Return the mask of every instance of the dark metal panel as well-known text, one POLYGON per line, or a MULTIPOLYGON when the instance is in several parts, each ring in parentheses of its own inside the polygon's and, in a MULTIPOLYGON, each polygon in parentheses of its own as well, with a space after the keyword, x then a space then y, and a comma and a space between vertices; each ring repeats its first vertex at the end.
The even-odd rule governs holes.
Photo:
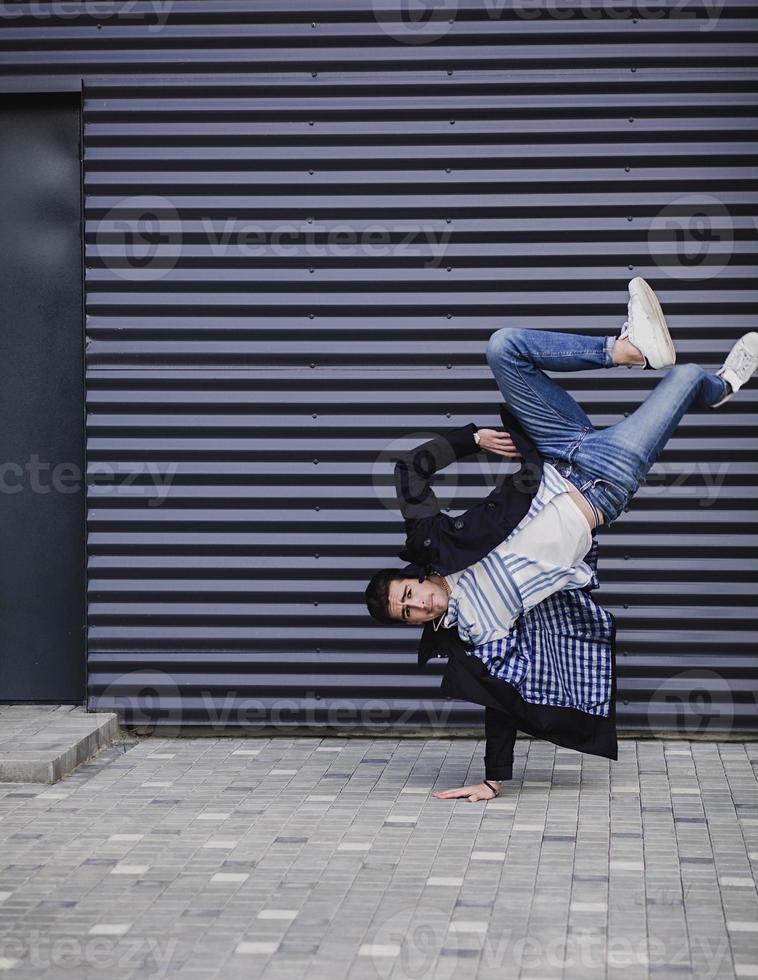
POLYGON ((82 703, 86 698, 85 663, 85 528, 84 369, 82 311, 80 96, 32 97, 25 95, 6 99, 0 109, 0 270, 0 565, 0 702, 82 703))
MULTIPOLYGON (((162 723, 390 722, 415 727, 476 720, 479 710, 436 699, 441 666, 419 675, 407 633, 371 626, 361 601, 365 582, 376 567, 395 564, 402 537, 385 450, 413 445, 419 433, 469 422, 496 425, 498 394, 482 354, 489 334, 505 324, 606 334, 625 319, 628 278, 642 274, 659 291, 680 357, 715 368, 736 337, 755 326, 758 209, 756 12, 749 0, 729 2, 711 16, 672 3, 632 18, 625 2, 529 11, 459 0, 454 17, 418 43, 395 0, 177 0, 163 25, 141 5, 142 20, 55 14, 54 4, 9 21, 0 35, 0 87, 84 78, 89 501, 90 703, 109 708, 128 700, 134 722, 156 714, 148 690, 161 692, 162 723)), ((619 720, 621 728, 755 730, 758 693, 754 599, 758 574, 756 388, 750 387, 718 412, 688 413, 631 509, 601 540, 599 596, 619 621, 619 720)), ((602 427, 638 405, 657 379, 635 369, 560 378, 602 427)), ((491 488, 500 464, 484 459, 455 466, 445 481, 455 512, 491 488)))

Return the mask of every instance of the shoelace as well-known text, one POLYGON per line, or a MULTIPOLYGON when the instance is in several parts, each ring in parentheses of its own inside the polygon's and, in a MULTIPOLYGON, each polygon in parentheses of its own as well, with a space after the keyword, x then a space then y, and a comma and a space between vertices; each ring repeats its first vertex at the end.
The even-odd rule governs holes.
POLYGON ((751 373, 755 368, 756 360, 748 348, 743 342, 735 346, 728 356, 723 366, 722 371, 726 369, 733 371, 739 376, 744 372, 751 373))

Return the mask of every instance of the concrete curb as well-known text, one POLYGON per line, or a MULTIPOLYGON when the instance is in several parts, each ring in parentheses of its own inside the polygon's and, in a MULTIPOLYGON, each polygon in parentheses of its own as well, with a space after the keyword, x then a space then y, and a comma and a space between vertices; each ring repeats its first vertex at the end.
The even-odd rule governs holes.
POLYGON ((0 782, 26 783, 55 783, 113 741, 119 733, 118 716, 114 713, 89 713, 81 707, 10 705, 0 709, 0 782))

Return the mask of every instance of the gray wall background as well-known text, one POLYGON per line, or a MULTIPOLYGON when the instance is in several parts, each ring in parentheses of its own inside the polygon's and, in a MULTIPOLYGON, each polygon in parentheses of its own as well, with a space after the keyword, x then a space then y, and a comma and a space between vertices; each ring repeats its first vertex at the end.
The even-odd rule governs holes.
MULTIPOLYGON (((16 3, 0 25, 0 91, 83 91, 88 433, 89 497, 89 692, 92 706, 123 709, 127 721, 197 724, 285 721, 352 726, 374 722, 421 728, 479 722, 482 709, 438 698, 441 661, 417 673, 414 633, 373 625, 362 603, 363 588, 374 568, 397 564, 403 536, 386 455, 448 425, 497 425, 497 390, 483 356, 488 335, 505 324, 607 335, 618 331, 626 315, 627 279, 641 274, 658 290, 680 358, 715 369, 739 335, 758 326, 757 15, 751 4, 441 3, 427 20, 413 4, 365 0, 182 2, 78 5, 64 16, 57 5, 16 3)), ((619 616, 619 728, 733 733, 758 728, 756 631, 758 386, 752 384, 722 409, 689 412, 627 514, 601 537, 598 599, 619 616)), ((635 368, 562 377, 599 428, 633 410, 660 377, 635 368)), ((448 470, 437 491, 455 513, 489 490, 501 463, 483 458, 448 470)))

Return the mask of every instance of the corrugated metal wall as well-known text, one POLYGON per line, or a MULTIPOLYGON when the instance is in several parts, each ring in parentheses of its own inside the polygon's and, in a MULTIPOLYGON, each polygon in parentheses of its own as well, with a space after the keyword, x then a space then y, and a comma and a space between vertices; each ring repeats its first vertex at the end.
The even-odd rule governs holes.
MULTIPOLYGON (((450 724, 479 720, 481 709, 437 698, 441 665, 415 671, 415 633, 371 625, 361 598, 374 569, 398 563, 402 524, 393 504, 388 449, 411 445, 430 430, 463 424, 497 425, 497 391, 484 359, 485 340, 498 326, 515 325, 603 334, 617 331, 626 315, 627 279, 641 274, 659 291, 681 360, 716 368, 736 337, 758 324, 757 13, 749 2, 703 5, 441 3, 429 21, 395 1, 182 0, 173 4, 131 3, 65 17, 50 4, 15 4, 0 33, 0 88, 84 88, 89 500, 89 670, 91 705, 108 709, 131 702, 126 721, 263 722, 450 724)), ((688 413, 628 514, 601 536, 599 599, 619 617, 619 728, 726 731, 758 728, 756 629, 758 388, 754 383, 721 410, 688 413)), ((561 378, 601 427, 637 406, 660 376, 621 368, 561 378)), ((439 486, 455 512, 489 489, 499 463, 483 460, 459 465, 439 486)))

